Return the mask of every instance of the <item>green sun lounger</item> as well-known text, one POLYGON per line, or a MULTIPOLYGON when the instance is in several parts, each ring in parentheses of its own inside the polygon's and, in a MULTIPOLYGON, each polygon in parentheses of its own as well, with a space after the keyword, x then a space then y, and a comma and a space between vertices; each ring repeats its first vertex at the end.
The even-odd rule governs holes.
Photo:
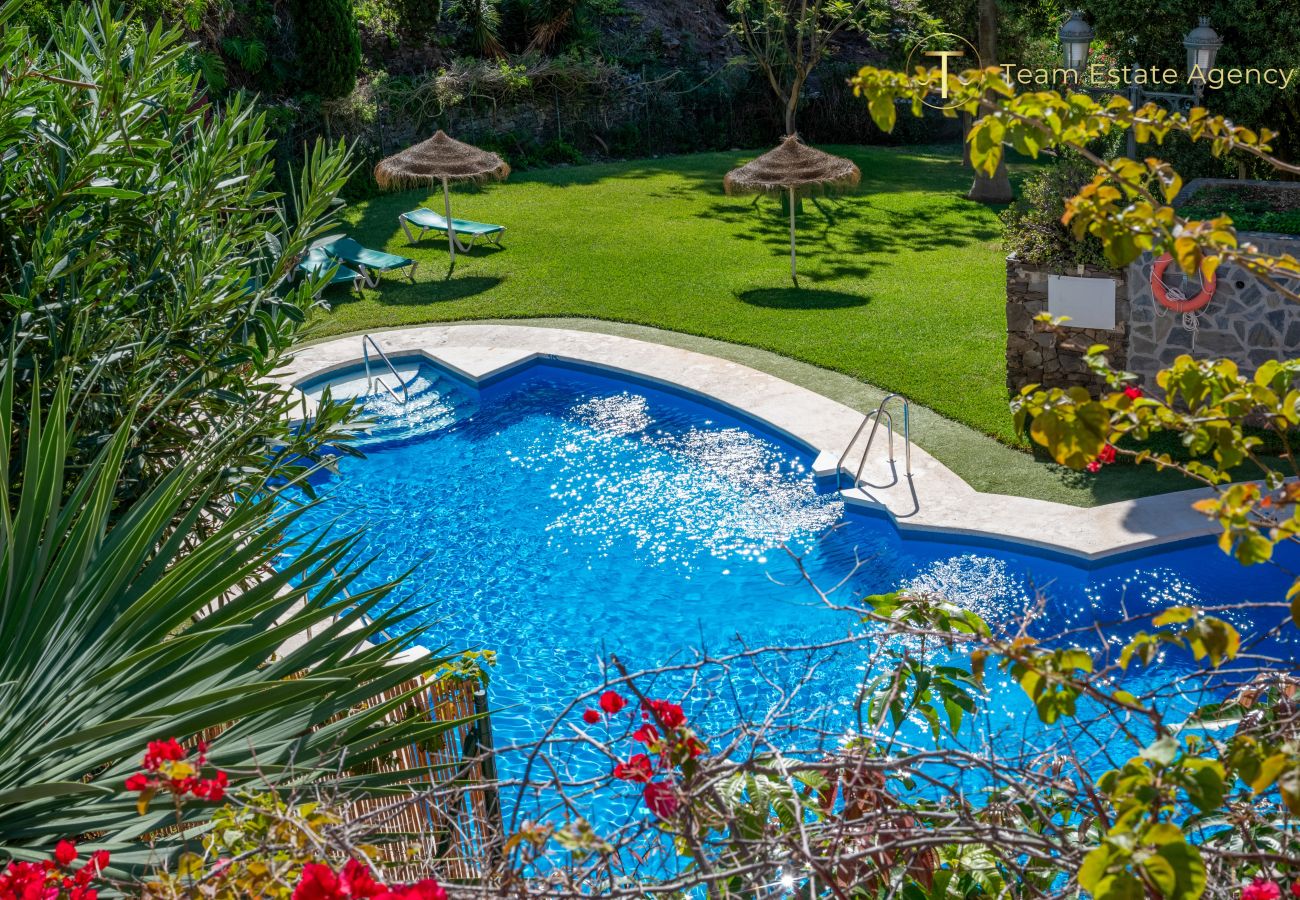
POLYGON ((414 283, 417 261, 396 254, 368 249, 351 238, 343 237, 322 245, 318 248, 340 262, 356 267, 367 286, 372 288, 378 285, 379 273, 408 267, 407 277, 414 283))
MULTIPOLYGON (((478 238, 482 237, 498 247, 506 229, 502 226, 452 218, 451 223, 457 238, 458 249, 465 252, 473 247, 478 238), (469 240, 468 246, 460 240, 462 236, 468 236, 469 240)), ((445 233, 447 229, 447 220, 441 215, 424 207, 399 215, 399 221, 408 239, 412 243, 423 238, 425 232, 431 230, 445 233), (418 236, 412 233, 412 226, 420 230, 418 236)))
POLYGON ((365 283, 364 277, 359 273, 339 264, 338 260, 328 254, 322 249, 318 247, 309 250, 298 264, 297 269, 302 272, 311 275, 319 275, 337 266, 337 270, 333 274, 328 282, 321 286, 321 290, 331 285, 347 283, 355 290, 360 283, 365 283))

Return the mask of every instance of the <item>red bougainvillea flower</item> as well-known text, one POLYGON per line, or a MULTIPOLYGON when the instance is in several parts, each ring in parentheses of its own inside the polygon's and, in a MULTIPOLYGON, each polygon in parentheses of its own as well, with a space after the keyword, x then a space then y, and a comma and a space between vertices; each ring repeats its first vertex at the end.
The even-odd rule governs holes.
POLYGON ((646 785, 642 795, 646 806, 652 814, 661 819, 668 819, 675 815, 679 807, 679 800, 677 794, 672 785, 662 782, 654 782, 646 785))
POLYGON ((190 787, 190 791, 195 797, 215 802, 222 800, 228 783, 226 772, 218 771, 213 778, 196 780, 190 787))
POLYGON ((54 853, 54 857, 57 864, 62 867, 66 867, 76 860, 78 853, 74 843, 66 840, 60 840, 57 844, 54 853))
POLYGON ((195 760, 191 761, 187 750, 174 737, 164 741, 150 742, 142 762, 144 770, 128 777, 124 784, 125 790, 141 793, 139 803, 142 813, 156 792, 164 789, 179 797, 189 795, 216 803, 223 799, 228 783, 227 774, 217 770, 212 778, 200 778, 201 768, 207 764, 208 744, 198 740, 195 760))
POLYGON ((582 713, 583 721, 589 724, 597 724, 601 719, 601 715, 597 710, 589 708, 582 713))
POLYGON ((71 900, 98 900, 98 890, 91 886, 92 881, 107 866, 109 858, 107 851, 97 851, 91 855, 87 863, 74 873, 69 874, 67 869, 78 856, 75 844, 69 841, 60 841, 56 847, 53 860, 38 862, 11 862, 0 873, 0 900, 51 900, 56 897, 71 900))
POLYGON ((1124 390, 1124 395, 1130 399, 1137 399, 1143 397, 1143 392, 1140 387, 1129 385, 1124 390))
POLYGON ((43 863, 25 862, 11 862, 0 876, 0 897, 40 900, 48 896, 57 896, 58 875, 53 870, 53 863, 47 861, 43 863))
POLYGON ((178 761, 183 760, 187 755, 185 750, 176 738, 170 738, 165 741, 150 741, 143 762, 144 767, 150 771, 158 771, 164 762, 178 761))
POLYGON ((305 864, 292 896, 294 900, 352 900, 356 898, 369 898, 373 900, 446 900, 446 892, 436 881, 429 879, 410 885, 386 885, 376 880, 370 867, 358 860, 348 860, 341 874, 337 874, 329 866, 318 863, 305 864))
POLYGON ((1296 898, 1300 898, 1300 880, 1299 880, 1292 883, 1290 887, 1290 894, 1296 898))
POLYGON ((1250 884, 1243 888, 1241 895, 1242 900, 1280 900, 1281 893, 1279 885, 1274 881, 1257 878, 1250 884))
POLYGON ((1094 460, 1088 463, 1086 467, 1089 472, 1098 472, 1102 466, 1112 463, 1116 457, 1116 451, 1114 446, 1110 444, 1105 444, 1094 460))
POLYGON ((661 700, 648 700, 643 703, 648 709, 654 713, 664 728, 671 729, 679 727, 685 723, 685 718, 682 708, 678 705, 661 700))
POLYGON ((340 878, 340 882, 345 896, 359 898, 372 898, 377 897, 385 893, 388 889, 384 885, 376 880, 369 866, 355 859, 349 859, 345 865, 340 878))
POLYGON ((303 868, 299 881, 294 890, 291 900, 340 900, 344 897, 338 877, 330 866, 318 863, 307 863, 303 868))
POLYGON ((447 896, 445 889, 432 879, 426 879, 411 885, 391 887, 384 893, 375 896, 375 900, 446 900, 447 896))
POLYGON ((706 745, 693 735, 690 735, 682 742, 681 746, 692 759, 696 758, 707 750, 706 745))
POLYGON ((607 714, 612 715, 617 713, 626 707, 627 703, 625 699, 614 691, 610 690, 605 692, 600 696, 599 704, 602 710, 607 714))
POLYGON ((659 732, 653 725, 645 724, 634 731, 632 735, 633 740, 645 744, 652 744, 658 741, 660 738, 659 732))
POLYGON ((653 763, 646 754, 635 754, 626 763, 622 762, 617 764, 614 770, 614 777, 621 780, 644 783, 649 782, 653 774, 653 763))

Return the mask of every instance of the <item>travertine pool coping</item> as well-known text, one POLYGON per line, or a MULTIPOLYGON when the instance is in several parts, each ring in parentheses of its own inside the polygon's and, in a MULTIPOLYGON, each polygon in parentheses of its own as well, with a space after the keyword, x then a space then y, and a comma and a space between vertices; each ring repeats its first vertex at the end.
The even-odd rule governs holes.
MULTIPOLYGON (((815 454, 814 470, 818 476, 834 477, 836 464, 863 419, 862 413, 807 389, 743 365, 696 352, 614 335, 563 329, 497 324, 408 327, 372 333, 386 353, 393 357, 421 355, 475 383, 537 361, 564 361, 685 389, 763 423, 808 448, 815 454)), ((863 475, 864 481, 887 486, 846 490, 847 502, 887 512, 903 534, 933 533, 1009 541, 1083 560, 1094 560, 1120 553, 1215 534, 1218 527, 1191 508, 1194 501, 1209 494, 1203 490, 1186 491, 1085 508, 1036 499, 978 492, 919 446, 912 446, 913 479, 904 478, 901 439, 897 447, 896 470, 890 466, 883 434, 878 437, 863 475)), ((294 385, 330 372, 349 368, 363 361, 361 339, 355 335, 301 347, 279 380, 294 385)), ((858 466, 860 454, 845 462, 846 475, 858 466)))

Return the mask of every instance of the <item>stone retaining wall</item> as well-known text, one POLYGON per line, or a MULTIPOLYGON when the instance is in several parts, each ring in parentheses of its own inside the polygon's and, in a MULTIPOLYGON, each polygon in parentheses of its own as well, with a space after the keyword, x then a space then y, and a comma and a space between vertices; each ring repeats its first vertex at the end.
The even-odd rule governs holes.
MULTIPOLYGON (((1194 321, 1157 305, 1150 284, 1153 257, 1146 253, 1121 271, 1088 267, 1066 270, 1024 263, 1012 256, 1007 259, 1007 385, 1013 394, 1029 382, 1051 387, 1082 386, 1094 391, 1104 390, 1104 382, 1088 372, 1081 359, 1089 344, 1108 344, 1111 364, 1136 373, 1145 387, 1153 388, 1156 374, 1184 353, 1203 358, 1229 358, 1248 374, 1268 360, 1300 357, 1300 304, 1286 299, 1238 266, 1223 265, 1217 274, 1215 294, 1194 321), (1054 274, 1113 278, 1116 284, 1115 330, 1065 328, 1057 334, 1032 321, 1036 315, 1048 311, 1048 276, 1054 274)), ((1239 238, 1270 254, 1289 254, 1300 259, 1300 236, 1239 232, 1239 238)), ((1201 188, 1220 184, 1267 185, 1271 188, 1300 190, 1300 184, 1199 179, 1190 182, 1175 202, 1180 205, 1201 188)), ((1165 283, 1172 288, 1185 285, 1181 271, 1172 264, 1166 271, 1165 283)), ((1200 281, 1192 277, 1182 289, 1191 296, 1201 290, 1200 281)), ((1300 278, 1291 287, 1300 287, 1300 278)))
MULTIPOLYGON (((1128 267, 1131 323, 1129 368, 1140 375, 1145 385, 1153 385, 1155 374, 1184 353, 1207 358, 1230 358, 1248 373, 1267 360, 1300 356, 1300 305, 1283 297, 1234 264, 1222 266, 1217 274, 1215 292, 1209 304, 1195 317, 1195 329, 1185 327, 1184 316, 1164 309, 1154 299, 1149 279, 1154 261, 1148 253, 1128 267)), ((1300 255, 1300 241, 1292 237, 1242 232, 1239 236, 1269 253, 1300 255)), ((1166 272, 1166 284, 1181 283, 1182 273, 1172 264, 1166 272)), ((1185 292, 1191 295, 1199 291, 1199 282, 1193 277, 1185 292)))
POLYGON ((1087 266, 1064 270, 1021 262, 1014 255, 1007 258, 1007 384, 1011 393, 1016 394, 1026 384, 1039 384, 1049 387, 1081 386, 1097 393, 1105 388, 1104 381, 1090 372, 1082 359, 1087 350, 1093 344, 1105 344, 1111 349, 1108 358, 1115 367, 1126 368, 1128 363, 1128 343, 1129 295, 1126 271, 1087 266), (1048 311, 1048 276, 1053 274, 1109 278, 1115 282, 1115 330, 1062 327, 1053 331, 1034 321, 1036 316, 1048 311))

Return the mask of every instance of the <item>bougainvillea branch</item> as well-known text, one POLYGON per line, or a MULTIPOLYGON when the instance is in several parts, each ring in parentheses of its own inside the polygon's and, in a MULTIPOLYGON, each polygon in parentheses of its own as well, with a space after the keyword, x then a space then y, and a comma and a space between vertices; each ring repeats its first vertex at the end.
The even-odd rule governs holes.
MULTIPOLYGON (((1187 113, 1171 112, 1152 102, 1137 106, 1118 94, 1101 101, 1083 93, 1062 94, 1052 91, 1016 93, 997 67, 947 75, 947 116, 963 112, 977 117, 967 137, 973 165, 989 173, 995 171, 1007 145, 1036 159, 1043 151, 1070 148, 1097 166, 1097 176, 1067 203, 1065 219, 1079 238, 1088 233, 1100 239, 1109 260, 1116 266, 1126 265, 1144 252, 1170 253, 1185 272, 1210 277, 1224 262, 1238 264, 1290 299, 1300 301, 1300 294, 1290 281, 1300 275, 1300 262, 1288 254, 1269 254, 1248 243, 1240 243, 1229 216, 1201 221, 1180 217, 1171 205, 1183 182, 1170 165, 1154 157, 1138 160, 1119 157, 1106 161, 1089 148, 1094 141, 1132 128, 1139 143, 1161 143, 1170 133, 1179 132, 1193 141, 1208 142, 1215 156, 1242 151, 1286 173, 1300 174, 1300 167, 1273 156, 1271 150, 1272 131, 1251 129, 1197 107, 1187 113)), ((855 93, 866 98, 874 120, 883 130, 893 130, 899 103, 909 103, 914 115, 920 115, 927 98, 945 86, 939 69, 904 73, 865 66, 852 80, 855 93)))

